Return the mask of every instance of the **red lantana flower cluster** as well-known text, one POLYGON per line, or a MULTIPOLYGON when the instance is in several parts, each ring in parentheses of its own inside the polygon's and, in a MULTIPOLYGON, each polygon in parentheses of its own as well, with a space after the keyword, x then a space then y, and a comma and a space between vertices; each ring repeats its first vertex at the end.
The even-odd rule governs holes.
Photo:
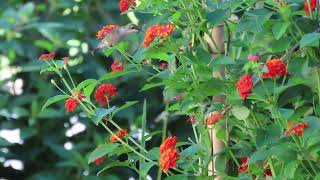
POLYGON ((95 163, 97 166, 101 164, 102 162, 103 164, 104 158, 105 157, 100 157, 96 159, 95 162, 95 163))
POLYGON ((268 72, 265 72, 262 74, 263 78, 269 78, 273 79, 278 76, 286 76, 287 72, 286 65, 281 59, 270 59, 272 60, 268 60, 265 65, 267 66, 268 72))
POLYGON ((118 28, 118 25, 110 24, 112 25, 106 25, 101 29, 97 32, 96 36, 98 40, 101 39, 102 39, 109 33, 115 29, 118 28))
MULTIPOLYGON (((65 107, 67 112, 73 112, 79 103, 75 98, 71 97, 69 98, 65 101, 65 107)), ((82 101, 84 97, 81 92, 77 94, 79 100, 82 101)))
POLYGON ((122 63, 117 60, 114 60, 111 66, 112 72, 123 71, 124 69, 124 67, 122 63))
POLYGON ((47 54, 43 54, 39 56, 38 60, 43 61, 49 60, 54 58, 55 56, 55 52, 51 52, 47 54))
POLYGON ((248 163, 247 165, 248 157, 246 156, 244 157, 242 157, 241 160, 242 164, 237 168, 237 172, 239 173, 243 173, 247 172, 247 171, 249 167, 248 163))
POLYGON ((156 24, 157 25, 153 25, 148 28, 145 34, 145 37, 142 46, 144 48, 149 46, 151 42, 153 42, 156 37, 161 38, 165 38, 169 36, 175 29, 175 26, 171 24, 162 25, 156 24))
POLYGON ((221 112, 215 111, 213 112, 209 115, 209 116, 206 121, 206 125, 208 126, 212 125, 216 123, 223 118, 223 114, 221 112))
MULTIPOLYGON (((249 164, 247 164, 249 158, 246 156, 244 157, 242 157, 241 160, 241 165, 237 168, 237 172, 240 173, 246 173, 250 172, 250 173, 252 172, 247 170, 249 169, 249 164)), ((272 176, 272 172, 271 171, 269 167, 268 169, 267 163, 264 163, 264 162, 259 165, 261 165, 263 169, 266 169, 263 172, 264 176, 272 176)))
POLYGON ((169 168, 176 167, 176 162, 177 160, 180 156, 176 147, 177 139, 176 137, 168 137, 160 146, 160 168, 166 173, 168 172, 169 168))
POLYGON ((136 0, 120 0, 119 4, 119 8, 121 12, 126 12, 132 5, 132 7, 136 7, 136 0))
POLYGON ((96 102, 100 103, 102 106, 106 106, 106 104, 110 101, 113 96, 117 95, 117 91, 116 87, 111 84, 103 84, 99 86, 95 92, 95 95, 94 95, 96 102))
POLYGON ((253 91, 251 91, 253 87, 253 79, 251 75, 247 74, 246 74, 244 75, 243 75, 237 83, 236 86, 238 90, 239 95, 241 96, 244 101, 252 92, 253 91))
MULTIPOLYGON (((306 15, 308 15, 309 17, 310 13, 308 2, 309 1, 305 1, 304 5, 304 9, 306 13, 306 15)), ((310 0, 311 10, 313 11, 317 6, 317 0, 310 0)))
POLYGON ((287 130, 283 133, 288 136, 291 134, 294 134, 298 136, 298 137, 302 137, 302 133, 304 129, 309 128, 309 127, 308 123, 304 122, 300 123, 299 122, 296 126, 292 127, 292 123, 290 121, 288 124, 288 130, 287 130))
POLYGON ((110 143, 114 143, 118 141, 117 137, 121 139, 128 135, 128 134, 127 130, 123 129, 119 130, 116 134, 117 135, 112 135, 110 138, 110 143))

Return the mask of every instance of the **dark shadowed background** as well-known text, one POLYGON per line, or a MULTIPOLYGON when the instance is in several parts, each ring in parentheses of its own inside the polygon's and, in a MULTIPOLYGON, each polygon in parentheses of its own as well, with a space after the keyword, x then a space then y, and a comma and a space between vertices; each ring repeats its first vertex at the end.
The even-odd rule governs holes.
MULTIPOLYGON (((103 26, 107 24, 115 24, 124 25, 130 22, 138 23, 140 25, 150 21, 152 17, 132 13, 120 15, 118 0, 0 0, 0 11, 0 178, 9 179, 120 179, 138 178, 132 170, 122 167, 106 171, 100 176, 96 176, 96 173, 112 160, 107 160, 100 166, 87 163, 88 154, 100 144, 107 140, 109 136, 103 129, 97 127, 78 110, 73 113, 66 113, 63 101, 52 106, 41 112, 41 108, 47 99, 60 93, 49 81, 57 76, 48 73, 40 74, 42 63, 37 60, 39 54, 55 51, 58 57, 70 56, 70 72, 77 83, 90 78, 97 78, 110 70, 112 58, 106 58, 101 51, 93 56, 90 51, 97 43, 95 34, 103 26)), ((162 128, 162 123, 154 121, 164 109, 161 89, 157 88, 144 92, 139 92, 143 85, 147 75, 142 73, 135 73, 111 81, 119 88, 119 94, 112 103, 119 106, 126 101, 139 101, 138 104, 118 114, 115 119, 123 128, 127 128, 132 134, 139 133, 139 120, 141 116, 143 100, 146 98, 148 106, 148 130, 153 131, 162 128)), ((178 116, 170 118, 169 130, 173 128, 176 132, 183 130, 186 137, 188 132, 184 130, 187 124, 181 121, 177 123, 178 116)), ((154 137, 147 142, 147 147, 158 146, 161 140, 161 135, 154 137)), ((141 43, 143 32, 135 36, 137 42, 141 43)), ((150 170, 150 177, 155 177, 157 168, 150 170)), ((143 31, 146 27, 141 27, 143 31)))

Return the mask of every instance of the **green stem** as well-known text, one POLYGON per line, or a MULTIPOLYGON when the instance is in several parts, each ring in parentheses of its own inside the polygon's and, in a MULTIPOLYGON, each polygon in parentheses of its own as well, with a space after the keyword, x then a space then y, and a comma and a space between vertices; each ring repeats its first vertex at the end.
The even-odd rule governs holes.
POLYGON ((76 87, 74 82, 70 74, 67 66, 65 64, 65 69, 67 73, 69 78, 71 81, 74 88, 75 90, 76 88, 76 87))
POLYGON ((64 91, 53 81, 51 83, 60 91, 64 94, 71 97, 71 96, 64 91))
POLYGON ((306 171, 313 177, 314 177, 314 176, 304 164, 301 160, 300 162, 301 164, 306 171))
POLYGON ((276 178, 276 174, 273 166, 272 160, 270 157, 268 160, 271 172, 272 172, 272 176, 275 178, 276 178))
POLYGON ((110 134, 115 136, 119 142, 128 148, 140 157, 146 160, 146 161, 153 162, 153 161, 137 151, 125 142, 115 134, 102 122, 100 122, 100 123, 110 134))
MULTIPOLYGON (((196 143, 199 144, 199 140, 196 129, 196 125, 192 125, 193 132, 195 137, 196 143)), ((198 158, 199 171, 200 175, 202 173, 201 162, 201 157, 198 158)))
MULTIPOLYGON (((166 136, 167 127, 168 119, 169 118, 165 117, 163 119, 162 135, 162 141, 160 142, 163 142, 165 140, 166 136)), ((160 167, 159 167, 157 176, 157 180, 161 180, 162 175, 162 171, 160 167)), ((169 105, 167 102, 166 106, 166 110, 167 110, 167 106, 169 105)))
POLYGON ((320 105, 320 81, 319 74, 315 69, 315 73, 317 74, 317 85, 318 95, 318 99, 320 105))
MULTIPOLYGON (((310 1, 311 0, 307 0, 307 1, 309 12, 311 19, 313 19, 313 12, 312 7, 310 1)), ((318 1, 319 0, 317 0, 317 1, 318 1)), ((317 4, 318 4, 318 3, 317 2, 317 4)))
MULTIPOLYGON (((128 139, 132 142, 139 148, 146 153, 147 153, 149 152, 145 149, 131 137, 129 135, 128 139)), ((108 122, 112 122, 110 123, 112 124, 119 130, 123 129, 117 125, 112 119, 108 119, 108 122)))

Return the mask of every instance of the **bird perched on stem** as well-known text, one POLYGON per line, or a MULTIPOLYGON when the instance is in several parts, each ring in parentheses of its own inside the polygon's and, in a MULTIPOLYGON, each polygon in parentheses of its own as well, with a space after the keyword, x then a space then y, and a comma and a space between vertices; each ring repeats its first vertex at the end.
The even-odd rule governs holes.
POLYGON ((121 26, 113 26, 112 30, 111 30, 107 33, 105 33, 104 37, 99 37, 102 39, 95 49, 94 47, 94 49, 91 51, 93 55, 93 53, 100 49, 108 48, 116 44, 122 40, 129 35, 133 33, 137 33, 138 31, 138 29, 136 25, 132 24, 127 24, 129 25, 121 26))

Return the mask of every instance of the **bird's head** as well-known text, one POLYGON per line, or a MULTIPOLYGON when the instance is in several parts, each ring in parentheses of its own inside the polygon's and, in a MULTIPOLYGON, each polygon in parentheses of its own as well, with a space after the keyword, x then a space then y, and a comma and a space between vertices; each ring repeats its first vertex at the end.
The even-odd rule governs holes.
POLYGON ((131 23, 129 24, 128 24, 124 26, 119 27, 119 32, 120 34, 125 36, 126 35, 139 32, 138 27, 135 25, 131 23))

